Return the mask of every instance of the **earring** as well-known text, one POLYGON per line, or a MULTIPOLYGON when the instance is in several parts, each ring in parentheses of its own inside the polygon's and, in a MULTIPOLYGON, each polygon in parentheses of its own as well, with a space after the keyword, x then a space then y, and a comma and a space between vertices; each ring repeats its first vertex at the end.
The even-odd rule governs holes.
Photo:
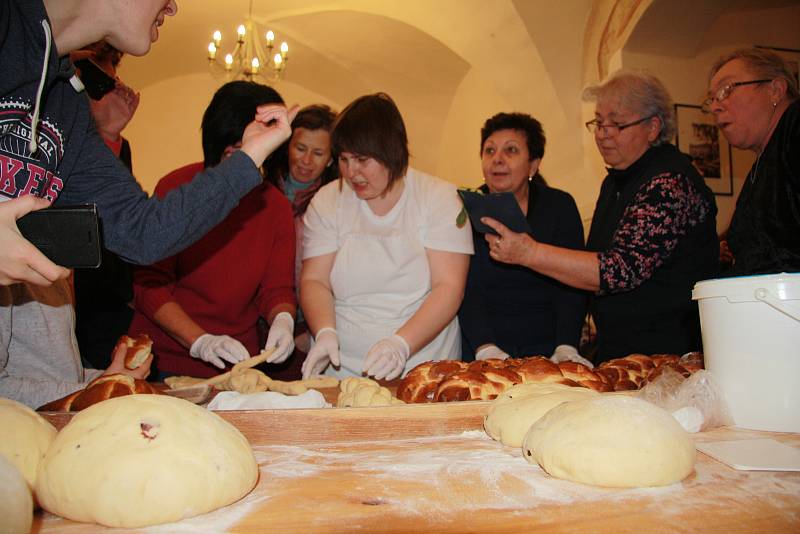
POLYGON ((777 106, 777 102, 772 102, 773 108, 776 108, 777 106))

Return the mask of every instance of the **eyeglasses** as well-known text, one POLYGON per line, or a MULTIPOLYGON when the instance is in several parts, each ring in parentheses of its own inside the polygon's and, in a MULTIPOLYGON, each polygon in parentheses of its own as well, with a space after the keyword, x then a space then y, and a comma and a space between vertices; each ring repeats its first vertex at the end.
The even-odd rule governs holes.
POLYGON ((711 106, 716 102, 721 102, 728 98, 734 89, 741 86, 766 83, 771 82, 771 79, 758 79, 760 80, 755 80, 739 82, 735 82, 724 86, 717 90, 713 95, 709 95, 702 103, 702 112, 711 113, 711 106))
POLYGON ((604 124, 597 118, 593 120, 586 122, 585 125, 588 131, 595 134, 598 130, 602 130, 607 135, 616 135, 621 131, 632 126, 638 125, 655 117, 657 115, 651 115, 626 124, 609 123, 611 124, 604 124))

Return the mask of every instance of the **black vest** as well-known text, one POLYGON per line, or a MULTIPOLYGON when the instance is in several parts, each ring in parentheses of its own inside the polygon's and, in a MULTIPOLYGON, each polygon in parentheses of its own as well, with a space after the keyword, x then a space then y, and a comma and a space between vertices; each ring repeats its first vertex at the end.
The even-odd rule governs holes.
POLYGON ((594 297, 592 312, 597 328, 597 362, 634 353, 652 354, 663 353, 681 354, 702 348, 697 304, 691 300, 691 291, 697 281, 715 277, 717 272, 719 248, 715 225, 716 206, 713 195, 689 159, 672 145, 662 145, 651 148, 629 168, 622 171, 610 170, 601 187, 587 243, 587 249, 596 252, 608 250, 625 211, 632 202, 637 192, 654 177, 665 173, 685 175, 711 206, 711 211, 705 220, 690 229, 682 238, 668 259, 654 271, 652 277, 633 290, 594 297))

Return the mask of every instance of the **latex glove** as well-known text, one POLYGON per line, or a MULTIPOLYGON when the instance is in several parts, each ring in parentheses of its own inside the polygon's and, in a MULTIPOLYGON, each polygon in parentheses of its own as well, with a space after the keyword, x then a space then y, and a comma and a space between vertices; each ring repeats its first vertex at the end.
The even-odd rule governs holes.
POLYGON ((266 362, 271 363, 280 363, 286 360, 292 352, 295 346, 293 333, 294 331, 294 320, 288 312, 280 312, 274 318, 269 330, 265 346, 265 350, 274 347, 275 349, 271 356, 267 358, 266 362))
POLYGON ((558 345, 550 359, 552 362, 557 363, 568 361, 579 363, 591 368, 595 366, 588 360, 580 356, 575 348, 569 345, 558 345))
POLYGON ((395 334, 390 337, 380 340, 371 347, 364 362, 362 369, 369 376, 374 376, 375 379, 381 379, 392 380, 401 375, 410 356, 410 349, 408 343, 400 336, 395 334))
POLYGON ((226 335, 222 335, 202 334, 192 345, 190 349, 190 355, 195 358, 208 362, 221 369, 225 368, 224 360, 230 363, 235 364, 251 357, 247 350, 238 340, 226 335))
POLYGON ((507 359, 511 356, 500 349, 500 348, 493 344, 490 344, 477 351, 475 356, 476 360, 497 359, 503 360, 507 359))
POLYGON ((322 373, 329 363, 335 366, 340 366, 339 347, 339 341, 335 329, 331 327, 324 327, 318 331, 315 341, 308 353, 306 358, 302 366, 302 377, 304 380, 322 373))

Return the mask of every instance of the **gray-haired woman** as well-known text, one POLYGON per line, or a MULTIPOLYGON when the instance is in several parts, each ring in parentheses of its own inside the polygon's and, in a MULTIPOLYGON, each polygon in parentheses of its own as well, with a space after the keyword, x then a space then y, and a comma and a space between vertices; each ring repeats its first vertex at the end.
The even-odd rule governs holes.
POLYGON ((749 48, 737 50, 720 58, 711 69, 708 97, 704 104, 705 109, 713 114, 720 129, 733 147, 754 151, 757 157, 746 179, 738 199, 728 234, 728 241, 733 257, 732 275, 743 275, 800 271, 800 98, 797 79, 782 58, 764 49, 749 48))
POLYGON ((700 328, 696 305, 691 299, 691 290, 696 281, 715 276, 719 249, 715 227, 716 208, 713 195, 689 159, 669 143, 675 132, 675 120, 671 98, 662 83, 654 76, 632 72, 618 72, 603 84, 587 88, 583 98, 596 101, 595 118, 585 124, 594 135, 599 151, 609 168, 598 199, 585 251, 571 250, 537 242, 527 235, 514 233, 489 218, 485 221, 499 231, 501 237, 487 236, 492 257, 499 261, 523 265, 572 286, 594 292, 592 311, 597 327, 597 352, 594 363, 633 353, 683 353, 701 348, 700 328))

